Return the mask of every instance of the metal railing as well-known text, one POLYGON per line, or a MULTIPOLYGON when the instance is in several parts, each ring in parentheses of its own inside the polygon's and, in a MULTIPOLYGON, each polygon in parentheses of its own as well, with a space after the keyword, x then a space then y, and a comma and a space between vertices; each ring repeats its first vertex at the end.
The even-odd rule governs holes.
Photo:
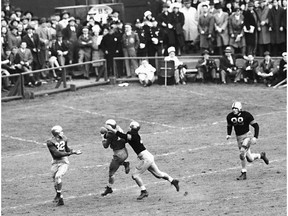
POLYGON ((16 99, 21 99, 26 97, 26 94, 27 90, 24 83, 24 76, 28 76, 31 74, 35 74, 46 73, 57 69, 60 74, 61 72, 61 76, 53 90, 50 91, 54 93, 58 91, 54 89, 59 89, 59 91, 63 91, 63 89, 68 90, 70 89, 67 86, 67 69, 72 69, 79 66, 83 67, 84 65, 91 64, 93 68, 93 63, 98 63, 103 62, 104 70, 104 81, 108 81, 107 68, 106 59, 99 59, 101 60, 88 61, 86 62, 67 65, 56 67, 51 67, 38 70, 30 71, 21 73, 6 75, 1 76, 1 79, 9 79, 13 77, 18 77, 18 78, 14 85, 9 91, 9 92, 6 96, 1 98, 2 101, 6 101, 16 99), (63 86, 62 90, 58 88, 60 87, 63 82, 63 86), (60 72, 59 69, 63 69, 60 72))

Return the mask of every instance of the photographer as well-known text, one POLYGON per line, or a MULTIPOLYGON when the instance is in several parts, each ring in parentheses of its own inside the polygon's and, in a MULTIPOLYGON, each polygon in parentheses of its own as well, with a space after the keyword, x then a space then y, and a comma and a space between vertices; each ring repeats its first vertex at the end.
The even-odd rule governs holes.
POLYGON ((196 68, 198 71, 198 73, 199 81, 203 83, 209 81, 216 82, 217 77, 216 75, 217 67, 216 63, 214 59, 210 59, 209 51, 208 50, 204 50, 202 53, 202 57, 203 56, 198 62, 196 66, 196 68))

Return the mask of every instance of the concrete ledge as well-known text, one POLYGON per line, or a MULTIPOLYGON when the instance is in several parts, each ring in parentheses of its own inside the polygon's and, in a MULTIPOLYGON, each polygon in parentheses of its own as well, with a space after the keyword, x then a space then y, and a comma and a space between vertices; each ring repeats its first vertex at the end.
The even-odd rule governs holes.
POLYGON ((10 97, 5 97, 1 98, 1 102, 6 102, 14 100, 18 100, 23 99, 22 96, 8 96, 10 97))
POLYGON ((78 89, 91 87, 96 86, 109 84, 111 82, 109 81, 99 81, 99 82, 84 84, 70 84, 70 90, 72 91, 76 91, 78 89))

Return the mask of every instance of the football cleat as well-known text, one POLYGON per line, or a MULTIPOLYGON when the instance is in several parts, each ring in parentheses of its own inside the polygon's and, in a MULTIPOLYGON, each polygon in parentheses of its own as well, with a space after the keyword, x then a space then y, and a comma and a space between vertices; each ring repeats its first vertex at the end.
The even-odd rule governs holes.
POLYGON ((145 190, 141 190, 141 194, 137 197, 137 200, 141 200, 146 197, 148 197, 148 192, 145 190))
POLYGON ((125 172, 127 175, 130 171, 130 162, 124 162, 123 164, 125 168, 125 172))
POLYGON ((261 152, 261 157, 260 157, 268 166, 269 162, 269 161, 267 157, 266 158, 266 153, 265 152, 261 152))
POLYGON ((58 196, 56 195, 53 200, 53 203, 58 203, 59 199, 60 201, 60 196, 58 196))
POLYGON ((102 194, 101 192, 101 196, 105 196, 110 193, 113 193, 113 191, 111 187, 107 186, 106 186, 105 190, 102 194))
POLYGON ((57 206, 61 206, 64 205, 64 201, 62 197, 60 197, 57 203, 57 206))
POLYGON ((179 186, 179 180, 173 179, 175 180, 172 180, 171 184, 175 186, 173 187, 175 187, 177 192, 179 192, 180 187, 179 186))
POLYGON ((241 172, 241 174, 238 178, 237 176, 237 180, 246 180, 247 179, 246 172, 241 172))

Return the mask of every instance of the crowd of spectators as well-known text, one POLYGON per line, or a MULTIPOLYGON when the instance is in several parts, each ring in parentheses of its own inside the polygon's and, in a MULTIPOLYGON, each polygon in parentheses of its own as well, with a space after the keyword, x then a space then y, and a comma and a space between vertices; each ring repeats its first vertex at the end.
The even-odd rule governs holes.
MULTIPOLYGON (((32 11, 23 11, 19 8, 13 7, 8 0, 3 1, 1 15, 1 48, 2 70, 5 69, 5 73, 15 73, 40 69, 74 63, 80 63, 92 60, 107 59, 108 76, 115 75, 113 57, 124 57, 167 56, 169 47, 174 47, 176 55, 188 54, 192 52, 201 54, 205 51, 208 55, 225 55, 225 49, 229 46, 231 53, 253 56, 263 56, 266 51, 270 52, 272 56, 281 56, 287 49, 287 31, 286 27, 287 5, 286 0, 198 0, 163 0, 161 13, 157 14, 147 11, 132 23, 124 23, 120 20, 118 11, 113 11, 110 15, 107 23, 96 22, 92 16, 84 20, 72 16, 66 11, 55 13, 48 17, 37 18, 32 11)), ((128 59, 123 62, 116 62, 117 76, 136 76, 135 70, 139 65, 139 61, 132 59, 128 59)), ((95 72, 97 82, 103 74, 104 69, 102 61, 92 65, 86 64, 81 70, 85 79, 90 79, 89 75, 91 71, 95 72)), ((50 76, 55 79, 59 79, 57 70, 50 74, 42 73, 25 77, 25 85, 29 86, 40 85, 42 80, 50 76)), ((151 65, 155 67, 155 61, 150 60, 151 65)), ((212 72, 213 80, 216 73, 212 72)))

